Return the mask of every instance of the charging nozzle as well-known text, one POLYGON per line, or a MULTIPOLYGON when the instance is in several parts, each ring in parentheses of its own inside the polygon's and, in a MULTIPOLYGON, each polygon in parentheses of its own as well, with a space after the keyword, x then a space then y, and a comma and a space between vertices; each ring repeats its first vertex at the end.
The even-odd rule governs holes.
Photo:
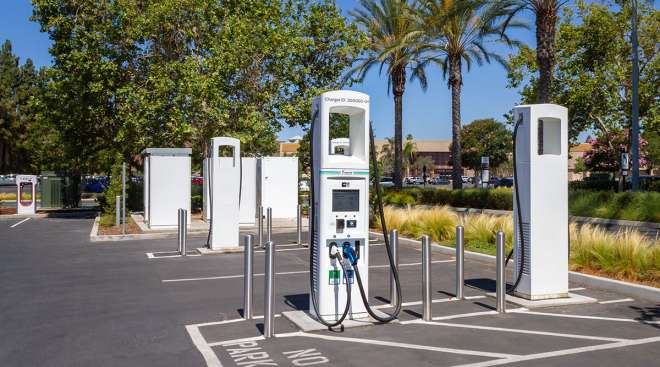
POLYGON ((330 259, 336 259, 340 260, 342 259, 342 255, 336 242, 332 242, 329 246, 329 255, 330 259))
POLYGON ((351 265, 356 265, 358 258, 357 254, 355 250, 348 241, 342 244, 342 250, 344 258, 345 258, 349 261, 351 265))

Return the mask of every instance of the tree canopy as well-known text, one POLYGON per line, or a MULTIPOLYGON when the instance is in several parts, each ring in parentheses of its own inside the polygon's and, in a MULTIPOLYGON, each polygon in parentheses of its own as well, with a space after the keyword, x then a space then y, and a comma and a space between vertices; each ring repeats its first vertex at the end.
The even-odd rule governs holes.
POLYGON ((268 154, 276 150, 276 134, 285 126, 305 125, 309 120, 311 97, 323 91, 339 87, 342 74, 361 50, 364 36, 356 27, 348 23, 331 0, 241 0, 170 0, 155 2, 132 0, 105 2, 72 2, 65 0, 34 0, 34 19, 40 23, 42 31, 48 32, 53 43, 50 51, 55 63, 47 72, 48 81, 37 103, 41 119, 49 125, 63 146, 61 154, 76 170, 108 170, 117 151, 128 161, 148 146, 192 146, 196 161, 206 153, 208 139, 213 136, 234 136, 241 140, 242 150, 248 154, 268 154))
MULTIPOLYGON (((629 2, 615 3, 609 1, 602 3, 577 0, 575 9, 565 8, 555 43, 557 65, 554 70, 551 101, 567 107, 569 111, 570 138, 574 143, 581 132, 594 129, 606 134, 630 127, 631 105, 631 44, 629 39, 631 12, 629 2)), ((640 81, 639 85, 640 121, 644 129, 652 128, 653 122, 659 120, 660 102, 656 95, 660 89, 658 47, 660 43, 660 12, 646 2, 639 2, 639 33, 640 81)), ((532 103, 536 100, 537 86, 535 51, 523 45, 516 54, 510 57, 509 87, 522 87, 521 95, 523 103, 532 103)))
POLYGON ((464 126, 461 132, 462 145, 461 146, 461 157, 463 165, 475 171, 481 170, 481 157, 488 156, 490 166, 494 169, 503 163, 507 162, 512 151, 512 134, 504 124, 493 119, 489 118, 476 120, 464 126))

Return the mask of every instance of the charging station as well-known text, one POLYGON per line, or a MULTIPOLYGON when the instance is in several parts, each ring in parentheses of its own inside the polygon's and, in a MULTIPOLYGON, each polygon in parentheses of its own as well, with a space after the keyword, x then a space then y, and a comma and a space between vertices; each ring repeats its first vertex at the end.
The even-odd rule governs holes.
POLYGON ((38 180, 37 175, 16 175, 15 180, 17 188, 17 193, 16 197, 17 203, 17 214, 36 214, 36 188, 38 180))
POLYGON ((208 167, 208 175, 210 179, 208 183, 209 197, 209 210, 211 214, 209 242, 209 247, 213 250, 239 247, 239 218, 241 178, 241 167, 240 142, 237 138, 225 137, 216 137, 211 139, 208 167))
MULTIPOLYGON (((349 263, 344 270, 339 259, 330 257, 333 251, 346 251, 353 250, 357 256, 357 265, 365 271, 362 277, 364 292, 368 294, 368 275, 369 253, 368 249, 369 229, 369 98, 366 94, 350 91, 335 91, 322 94, 313 100, 313 141, 312 148, 313 172, 312 193, 315 212, 312 218, 314 231, 310 231, 310 243, 314 247, 313 272, 313 290, 318 296, 318 317, 338 321, 346 303, 351 302, 349 318, 367 317, 365 303, 361 301, 358 287, 350 287, 352 303, 347 297, 347 283, 354 283, 354 269, 349 263), (336 155, 335 147, 330 138, 330 117, 332 113, 347 114, 350 120, 349 133, 349 141, 342 141, 344 152, 336 155)), ((316 300, 310 299, 311 306, 316 300)))
POLYGON ((176 228, 178 224, 178 209, 182 208, 188 211, 188 223, 191 223, 191 160, 192 148, 147 148, 142 151, 144 166, 144 220, 148 225, 150 229, 157 228, 176 228))
POLYGON ((530 300, 539 300, 568 297, 568 184, 568 113, 566 107, 550 104, 516 106, 513 111, 516 127, 514 133, 514 234, 515 268, 514 275, 517 280, 514 286, 515 295, 530 300))

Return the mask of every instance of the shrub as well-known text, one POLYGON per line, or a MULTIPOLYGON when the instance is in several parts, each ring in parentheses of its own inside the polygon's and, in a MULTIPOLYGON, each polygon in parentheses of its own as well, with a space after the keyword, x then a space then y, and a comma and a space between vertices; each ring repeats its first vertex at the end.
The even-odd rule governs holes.
POLYGON ((580 216, 641 221, 660 222, 660 193, 654 192, 630 192, 618 193, 603 191, 599 192, 583 191, 569 192, 569 212, 574 215, 580 216))
POLYGON ((577 270, 584 269, 590 269, 606 273, 620 279, 629 279, 637 281, 648 281, 656 283, 660 281, 660 243, 643 237, 638 231, 627 230, 611 234, 598 227, 587 225, 579 227, 571 224, 570 229, 571 259, 572 267, 577 270))

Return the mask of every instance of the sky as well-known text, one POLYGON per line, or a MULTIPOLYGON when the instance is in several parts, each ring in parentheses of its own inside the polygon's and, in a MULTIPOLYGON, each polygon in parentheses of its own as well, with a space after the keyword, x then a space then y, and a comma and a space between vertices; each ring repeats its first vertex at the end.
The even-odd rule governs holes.
MULTIPOLYGON (((451 94, 439 68, 430 68, 427 73, 429 83, 427 91, 423 91, 416 81, 406 83, 406 88, 403 98, 403 135, 411 134, 417 139, 451 139, 451 94)), ((501 65, 494 63, 479 67, 475 65, 468 73, 464 69, 461 103, 461 117, 464 124, 480 118, 493 118, 503 121, 503 117, 519 100, 518 90, 506 88, 506 72, 501 65)), ((38 24, 29 20, 32 13, 31 0, 2 0, 0 7, 0 42, 9 39, 12 43, 14 53, 20 57, 22 63, 28 58, 32 59, 37 67, 51 65, 51 58, 48 52, 51 43, 47 34, 41 32, 38 24)), ((387 92, 387 75, 380 75, 375 67, 361 84, 353 85, 351 89, 366 93, 371 97, 371 115, 377 139, 393 136, 394 114, 393 96, 387 92)), ((519 30, 511 33, 512 37, 534 47, 534 33, 533 28, 529 30, 519 30)), ((355 0, 335 0, 346 16, 357 5, 355 0)), ((279 135, 280 140, 302 134, 301 128, 284 128, 279 135)), ((498 45, 495 49, 506 55, 512 51, 498 45)), ((533 26, 529 13, 522 18, 533 26)))

